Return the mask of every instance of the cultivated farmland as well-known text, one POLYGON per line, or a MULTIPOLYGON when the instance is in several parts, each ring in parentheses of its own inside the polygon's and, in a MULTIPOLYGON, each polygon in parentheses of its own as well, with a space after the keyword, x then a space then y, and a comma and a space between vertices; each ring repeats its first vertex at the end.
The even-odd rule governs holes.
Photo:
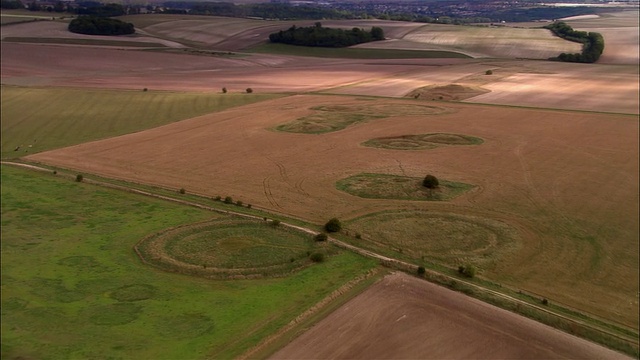
POLYGON ((425 358, 456 358, 510 358, 529 359, 552 358, 589 358, 628 359, 622 355, 570 336, 527 319, 512 314, 448 290, 439 289, 435 286, 403 274, 394 274, 385 278, 335 312, 297 339, 273 355, 271 359, 300 359, 313 352, 315 358, 369 359, 374 358, 425 358))
MULTIPOLYGON (((479 269, 473 282, 530 299, 544 310, 566 308, 587 324, 597 324, 624 338, 638 337, 638 135, 638 66, 624 49, 638 25, 624 13, 608 26, 606 18, 576 20, 611 37, 625 33, 605 49, 601 64, 572 64, 535 60, 576 48, 540 29, 505 29, 372 21, 323 21, 323 27, 383 26, 389 40, 374 44, 381 49, 348 49, 367 57, 315 58, 311 52, 277 53, 264 44, 267 34, 293 22, 158 15, 123 18, 138 23, 143 32, 117 41, 163 44, 164 51, 125 50, 122 43, 52 44, 58 41, 86 41, 66 34, 62 23, 47 22, 11 25, 11 42, 2 34, 2 157, 54 166, 63 176, 2 167, 3 357, 59 357, 222 358, 268 354, 315 321, 296 317, 317 310, 320 300, 330 311, 346 300, 344 287, 371 274, 376 262, 273 226, 275 218, 318 230, 328 218, 338 217, 345 228, 335 236, 347 244, 455 277, 458 266, 471 265, 479 269), (77 174, 130 181, 150 191, 211 204, 219 196, 253 204, 254 221, 116 192, 71 180, 77 174), (408 53, 387 57, 395 49, 444 51, 422 59, 408 53), (432 191, 419 186, 426 173, 438 176, 443 187, 432 191), (311 262, 312 252, 321 252, 327 262, 311 262), (526 38, 533 46, 513 51, 526 38), (478 58, 451 58, 451 51, 478 58)), ((392 294, 373 286, 366 295, 407 313, 385 312, 403 338, 373 332, 365 345, 347 331, 351 346, 319 346, 317 354, 367 354, 367 343, 396 351, 395 356, 418 357, 441 349, 444 357, 480 349, 503 349, 502 357, 519 356, 523 339, 534 338, 543 346, 530 351, 539 356, 615 355, 480 304, 446 296, 441 289, 413 283, 418 280, 398 276, 383 280, 392 294), (454 325, 445 332, 459 338, 480 328, 490 334, 456 347, 449 336, 426 338, 419 330, 449 319, 454 325), (486 310, 510 325, 481 327, 482 315, 471 329, 460 327, 460 313, 471 318, 486 310), (412 302, 408 294, 437 297, 455 307, 412 302)), ((348 305, 338 311, 340 318, 355 324, 378 316, 378 307, 363 313, 348 305)), ((277 356, 301 357, 294 343, 277 356)), ((566 326, 566 331, 583 335, 581 326, 566 326)))
POLYGON ((559 301, 633 326, 637 321, 637 274, 627 272, 638 265, 638 257, 626 251, 637 242, 638 210, 636 200, 638 176, 637 119, 633 116, 570 112, 437 103, 446 113, 427 115, 398 115, 349 126, 343 130, 320 135, 277 132, 272 128, 316 113, 321 106, 352 108, 370 103, 379 107, 424 104, 419 101, 351 97, 299 95, 240 107, 142 132, 29 156, 31 160, 103 175, 173 188, 188 187, 194 192, 210 197, 222 193, 241 198, 267 209, 319 222, 334 216, 347 219, 386 209, 428 209, 473 214, 504 222, 520 232, 519 251, 491 262, 482 272, 490 278, 546 295, 559 301), (335 189, 337 181, 363 172, 420 177, 430 172, 445 179, 477 186, 478 190, 457 198, 450 203, 429 204, 388 200, 363 199, 335 189), (484 144, 471 147, 446 147, 414 152, 361 147, 361 143, 376 137, 429 132, 462 133, 484 139, 484 144), (601 183, 595 192, 586 180, 604 172, 616 181, 601 183), (610 309, 592 303, 594 297, 603 302, 618 304, 610 309), (576 282, 576 275, 601 279, 596 282, 576 282), (588 300, 582 296, 586 291, 592 295, 588 300), (566 265, 571 264, 572 272, 565 272, 566 265), (213 157, 209 154, 234 154, 213 157))

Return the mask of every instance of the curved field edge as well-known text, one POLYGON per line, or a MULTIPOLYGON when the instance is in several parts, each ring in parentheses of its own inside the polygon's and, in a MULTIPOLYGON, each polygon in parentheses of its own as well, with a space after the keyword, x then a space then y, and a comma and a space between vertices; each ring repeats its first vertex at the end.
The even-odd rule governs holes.
POLYGON ((138 42, 118 40, 87 39, 59 38, 30 37, 7 37, 2 39, 2 41, 10 42, 25 43, 56 44, 79 45, 117 46, 130 47, 144 47, 163 48, 167 46, 161 43, 147 42, 138 42))
POLYGON ((431 149, 442 146, 460 146, 479 145, 485 142, 482 138, 467 135, 446 133, 428 133, 424 134, 416 134, 387 137, 379 137, 371 139, 360 144, 363 146, 386 149, 403 150, 420 150, 431 149))
POLYGON ((336 182, 336 189, 362 198, 383 199, 409 200, 418 201, 444 201, 451 200, 475 188, 475 185, 439 179, 439 186, 434 189, 428 189, 422 185, 422 178, 388 174, 370 173, 361 173, 340 180, 336 182))
MULTIPOLYGON (((525 292, 519 289, 514 289, 478 276, 473 279, 461 278, 455 269, 422 260, 421 264, 427 268, 425 279, 523 315, 570 333, 637 357, 638 353, 638 334, 636 330, 597 317, 552 301, 547 306, 541 308, 539 295, 525 292)), ((251 217, 266 215, 299 226, 319 230, 322 226, 311 224, 305 221, 267 212, 260 212, 255 209, 240 208, 195 195, 180 195, 174 190, 104 178, 92 175, 89 177, 101 180, 89 180, 97 184, 122 190, 136 192, 146 195, 215 211, 225 214, 238 211, 251 217)), ((415 274, 418 267, 413 259, 401 253, 392 250, 375 253, 360 247, 361 240, 352 238, 355 232, 345 229, 340 233, 335 233, 330 240, 340 247, 367 257, 375 258, 385 266, 415 274)), ((76 178, 74 174, 58 167, 58 176, 63 176, 70 180, 76 178)), ((35 170, 44 169, 38 166, 35 170)))
POLYGON ((327 58, 369 59, 411 59, 415 58, 420 59, 452 58, 469 59, 473 57, 459 52, 439 50, 419 50, 360 48, 351 47, 349 48, 327 48, 298 46, 281 44, 265 43, 245 50, 248 52, 281 55, 327 58))
POLYGON ((3 85, 0 89, 2 116, 1 129, 3 136, 1 147, 1 155, 3 159, 12 158, 82 143, 131 133, 239 106, 284 96, 275 94, 222 94, 218 88, 212 93, 194 92, 144 91, 143 86, 137 91, 89 89, 16 87, 3 85))
POLYGON ((430 105, 423 105, 395 103, 382 105, 372 104, 363 105, 362 103, 350 103, 341 105, 322 105, 309 108, 313 112, 310 114, 286 123, 278 125, 274 128, 275 131, 310 134, 321 134, 339 131, 354 125, 364 123, 378 119, 382 119, 397 116, 430 116, 450 113, 452 109, 445 107, 430 105))
POLYGON ((132 249, 133 245, 147 234, 172 226, 223 215, 192 207, 73 181, 65 176, 42 173, 2 165, 2 318, 2 357, 65 358, 81 355, 88 358, 121 357, 158 358, 231 358, 239 355, 295 318, 344 284, 375 267, 376 261, 343 251, 326 262, 308 267, 287 278, 255 280, 215 281, 156 271, 140 262, 132 249))
POLYGON ((184 225, 163 230, 145 237, 135 245, 134 249, 143 262, 167 271, 213 279, 252 279, 288 276, 314 264, 309 255, 319 253, 326 257, 335 255, 336 250, 325 243, 316 242, 310 234, 289 227, 276 225, 266 220, 250 219, 230 215, 224 218, 184 225))

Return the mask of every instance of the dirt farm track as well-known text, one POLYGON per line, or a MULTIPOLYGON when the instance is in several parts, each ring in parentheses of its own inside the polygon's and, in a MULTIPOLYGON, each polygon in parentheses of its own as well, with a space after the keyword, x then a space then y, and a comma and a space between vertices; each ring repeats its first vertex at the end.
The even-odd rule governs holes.
MULTIPOLYGON (((145 130, 89 142, 30 154, 21 160, 87 174, 163 187, 211 198, 228 196, 259 209, 320 225, 336 216, 364 249, 418 264, 420 260, 454 269, 467 262, 478 267, 478 277, 498 286, 520 291, 613 324, 628 333, 637 333, 639 324, 639 157, 640 71, 638 49, 638 10, 595 18, 576 19, 571 23, 577 30, 601 31, 607 46, 599 64, 575 64, 547 61, 547 52, 568 46, 538 29, 523 29, 522 34, 539 37, 541 49, 527 46, 525 55, 508 56, 518 45, 506 42, 499 47, 484 39, 474 39, 473 58, 431 58, 381 59, 319 58, 256 52, 240 45, 275 25, 245 29, 249 19, 220 20, 228 23, 212 24, 204 17, 170 22, 150 19, 137 35, 118 39, 139 45, 106 45, 104 41, 74 45, 66 40, 88 41, 86 36, 67 33, 65 22, 43 21, 2 26, 0 71, 2 88, 99 88, 142 95, 196 92, 206 97, 245 96, 249 87, 254 94, 278 94, 266 100, 193 117, 145 130), (427 173, 466 189, 448 201, 407 197, 357 196, 341 187, 346 180, 380 176, 398 182, 408 178, 422 179, 427 173), (471 144, 445 144, 413 150, 368 146, 380 140, 430 138, 478 139, 471 144), (33 38, 57 37, 57 41, 33 42, 33 38), (183 49, 198 43, 188 54, 183 49), (227 28, 237 33, 215 32, 227 28)), ((612 359, 624 356, 411 276, 395 273, 379 281, 272 356, 277 359, 316 358, 587 358, 612 359)), ((453 45, 428 43, 428 31, 448 31, 411 23, 367 21, 387 26, 389 40, 376 45, 388 50, 457 50, 453 45)), ((500 30, 471 28, 466 33, 500 30)))

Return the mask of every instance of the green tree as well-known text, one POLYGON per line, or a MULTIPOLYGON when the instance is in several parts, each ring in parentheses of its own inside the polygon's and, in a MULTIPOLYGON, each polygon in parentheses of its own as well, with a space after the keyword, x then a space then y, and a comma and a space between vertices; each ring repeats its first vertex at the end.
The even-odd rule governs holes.
POLYGON ((336 218, 332 218, 326 223, 324 227, 327 232, 338 232, 341 230, 342 226, 340 221, 336 218))
POLYGON ((385 38, 383 29, 379 27, 372 27, 371 31, 371 35, 374 40, 384 40, 385 38))
POLYGON ((433 189, 438 187, 439 186, 439 182, 437 178, 435 176, 428 174, 430 175, 426 175, 422 183, 423 186, 429 189, 433 189))
POLYGON ((324 254, 316 252, 310 255, 310 259, 314 262, 322 262, 326 259, 325 258, 324 254))
POLYGON ((23 3, 19 0, 1 0, 0 3, 0 8, 5 9, 24 9, 24 7, 23 3))
POLYGON ((476 268, 472 265, 466 264, 468 265, 462 265, 458 267, 458 272, 463 275, 469 278, 473 278, 475 276, 476 272, 476 268))
POLYGON ((320 242, 327 241, 328 237, 326 234, 322 233, 318 233, 318 234, 314 236, 314 240, 320 242))

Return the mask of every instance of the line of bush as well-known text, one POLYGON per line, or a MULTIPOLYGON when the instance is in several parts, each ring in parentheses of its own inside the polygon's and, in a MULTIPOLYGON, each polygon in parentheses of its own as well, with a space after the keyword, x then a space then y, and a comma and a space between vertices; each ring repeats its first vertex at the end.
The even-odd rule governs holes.
POLYGON ((302 46, 319 47, 346 47, 368 42, 382 40, 384 39, 384 33, 381 27, 374 27, 368 32, 359 28, 354 28, 350 30, 328 28, 322 27, 321 22, 316 22, 315 26, 309 27, 301 27, 291 26, 288 30, 270 34, 269 38, 271 42, 302 46))
POLYGON ((94 16, 80 16, 69 23, 68 29, 70 32, 91 35, 110 35, 108 36, 133 34, 135 31, 133 24, 114 19, 94 16))
POLYGON ((594 32, 576 31, 564 22, 555 22, 555 23, 545 26, 545 28, 549 29, 557 36, 570 41, 582 43, 583 45, 582 53, 562 53, 557 57, 550 59, 568 62, 593 63, 598 60, 604 49, 604 38, 600 33, 594 32))

